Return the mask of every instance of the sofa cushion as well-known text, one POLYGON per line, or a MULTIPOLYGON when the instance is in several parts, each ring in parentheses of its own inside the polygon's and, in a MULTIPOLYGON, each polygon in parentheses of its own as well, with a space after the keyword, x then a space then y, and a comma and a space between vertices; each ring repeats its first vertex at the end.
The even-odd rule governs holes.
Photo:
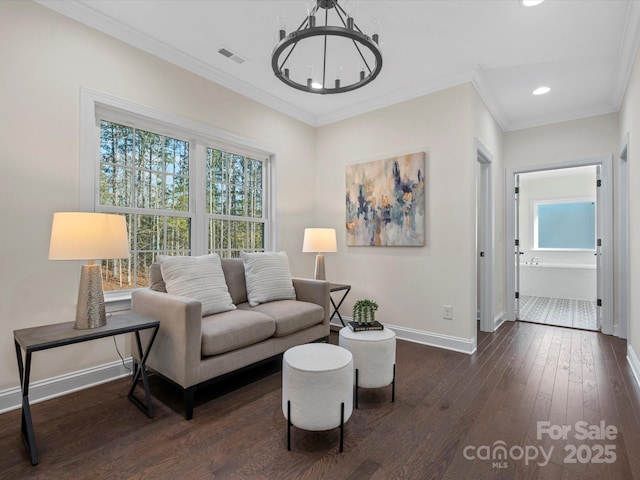
POLYGON ((149 288, 152 290, 164 293, 167 293, 165 284, 164 280, 162 276, 160 265, 159 263, 154 263, 149 266, 149 280, 150 284, 149 288))
POLYGON ((253 253, 241 252, 244 267, 248 299, 249 305, 254 306, 268 302, 279 300, 295 300, 296 297, 290 273, 288 258, 285 252, 261 252, 253 253))
POLYGON ((247 294, 243 261, 241 258, 221 258, 222 266, 229 292, 231 296, 233 303, 237 305, 241 303, 247 302, 247 294))
POLYGON ((201 327, 202 343, 202 356, 208 356, 217 355, 251 345, 262 341, 272 336, 276 330, 275 321, 268 316, 258 312, 236 310, 216 314, 203 318, 201 327))
POLYGON ((325 316, 323 308, 316 304, 302 301, 282 300, 262 304, 252 307, 247 303, 238 305, 238 309, 246 311, 257 312, 267 315, 275 321, 275 337, 283 337, 323 322, 325 316))
POLYGON ((158 256, 166 289, 169 294, 193 298, 201 302, 203 316, 232 310, 236 308, 231 299, 222 269, 220 258, 216 253, 197 257, 187 256, 158 256))

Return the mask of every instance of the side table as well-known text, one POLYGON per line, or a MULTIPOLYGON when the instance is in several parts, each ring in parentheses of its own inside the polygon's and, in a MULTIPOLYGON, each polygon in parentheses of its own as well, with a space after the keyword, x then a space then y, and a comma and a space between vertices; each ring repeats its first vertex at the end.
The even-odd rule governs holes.
POLYGON ((388 385, 392 385, 391 402, 395 402, 395 372, 396 350, 396 336, 394 331, 386 327, 382 330, 374 330, 355 332, 349 327, 343 327, 339 333, 339 345, 352 353, 354 362, 355 374, 355 408, 358 408, 358 388, 380 388, 388 385))
POLYGON ((336 314, 337 314, 340 321, 343 327, 346 325, 341 315, 340 314, 339 309, 346 297, 350 291, 351 285, 342 284, 330 283, 330 297, 331 303, 333 307, 333 312, 330 317, 330 322, 336 314), (331 297, 331 293, 340 291, 344 291, 344 293, 336 306, 333 297, 331 297))
POLYGON ((339 451, 343 452, 344 436, 344 423, 351 417, 353 410, 353 391, 354 377, 353 356, 348 350, 328 343, 310 343, 289 348, 283 355, 282 378, 282 410, 287 420, 287 449, 291 451, 291 426, 312 431, 323 431, 339 427, 340 431, 339 451))
POLYGON ((92 329, 74 330, 75 321, 14 330, 14 339, 21 385, 22 403, 21 434, 33 466, 38 464, 38 458, 29 400, 29 381, 31 366, 31 359, 34 352, 87 341, 128 333, 135 333, 140 362, 136 364, 128 397, 131 401, 151 418, 154 416, 145 365, 150 350, 159 328, 159 322, 140 315, 131 313, 115 315, 108 318, 107 325, 92 329), (145 395, 145 404, 132 394, 140 377, 142 378, 145 395), (146 329, 154 329, 145 351, 143 351, 139 332, 146 329), (25 360, 23 365, 22 351, 25 351, 25 360))

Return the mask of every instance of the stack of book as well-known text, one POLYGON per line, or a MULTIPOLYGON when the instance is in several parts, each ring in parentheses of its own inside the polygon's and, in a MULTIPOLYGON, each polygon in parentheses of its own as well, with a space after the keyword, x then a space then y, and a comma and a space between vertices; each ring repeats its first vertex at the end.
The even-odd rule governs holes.
POLYGON ((377 321, 370 323, 360 323, 353 321, 348 322, 351 329, 355 332, 374 330, 383 330, 384 326, 377 321))

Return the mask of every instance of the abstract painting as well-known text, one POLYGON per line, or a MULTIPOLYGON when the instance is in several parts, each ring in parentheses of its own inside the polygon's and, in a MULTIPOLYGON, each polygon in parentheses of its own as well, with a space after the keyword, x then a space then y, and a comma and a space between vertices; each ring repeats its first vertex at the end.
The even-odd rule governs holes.
POLYGON ((420 152, 387 159, 346 166, 346 237, 348 246, 424 246, 425 239, 425 152, 420 152))

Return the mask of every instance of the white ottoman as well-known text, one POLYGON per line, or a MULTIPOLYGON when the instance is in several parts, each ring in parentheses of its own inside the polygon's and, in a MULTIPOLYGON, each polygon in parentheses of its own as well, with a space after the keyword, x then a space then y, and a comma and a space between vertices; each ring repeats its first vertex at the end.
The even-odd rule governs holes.
POLYGON ((351 416, 353 409, 353 394, 354 376, 353 357, 349 351, 335 345, 323 343, 312 343, 289 348, 283 355, 282 382, 282 410, 287 420, 287 447, 291 450, 291 425, 310 431, 321 431, 340 427, 340 452, 343 452, 344 424, 351 416))
POLYGON ((339 345, 348 350, 353 354, 355 370, 355 408, 358 408, 358 387, 369 388, 377 388, 392 385, 392 402, 395 402, 395 369, 396 347, 396 336, 394 331, 388 328, 381 330, 374 330, 355 332, 349 327, 343 327, 339 333, 339 345))

